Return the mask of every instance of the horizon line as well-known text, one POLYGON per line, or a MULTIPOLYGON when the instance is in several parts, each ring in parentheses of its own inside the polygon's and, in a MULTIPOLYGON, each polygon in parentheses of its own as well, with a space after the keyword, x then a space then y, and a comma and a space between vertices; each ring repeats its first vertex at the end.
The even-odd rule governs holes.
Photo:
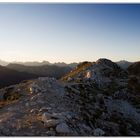
POLYGON ((107 59, 112 61, 113 62, 117 62, 124 61, 133 62, 131 63, 135 62, 139 62, 140 60, 132 61, 130 61, 126 59, 120 59, 116 61, 111 60, 113 59, 103 58, 99 58, 94 61, 85 60, 77 62, 77 61, 68 62, 62 61, 53 62, 46 60, 35 60, 29 61, 31 60, 27 61, 16 61, 18 60, 9 61, 1 59, 0 60, 1 61, 5 62, 6 63, 23 63, 32 62, 36 62, 40 63, 44 62, 44 61, 52 64, 57 63, 63 63, 68 64, 75 63, 79 63, 87 61, 90 62, 95 62, 100 59, 107 59))

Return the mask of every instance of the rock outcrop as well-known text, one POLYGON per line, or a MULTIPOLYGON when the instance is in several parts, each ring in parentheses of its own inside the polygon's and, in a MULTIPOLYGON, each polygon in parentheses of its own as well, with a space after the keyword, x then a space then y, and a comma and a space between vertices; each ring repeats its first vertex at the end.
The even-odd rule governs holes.
POLYGON ((109 60, 105 59, 100 59, 94 63, 85 62, 81 64, 68 75, 60 80, 56 80, 55 78, 41 77, 40 78, 15 85, 1 89, 0 104, 0 135, 3 136, 140 136, 140 101, 139 90, 134 88, 131 83, 137 79, 130 79, 129 75, 126 71, 122 69, 116 64, 109 60), (70 74, 72 76, 69 78, 70 74))

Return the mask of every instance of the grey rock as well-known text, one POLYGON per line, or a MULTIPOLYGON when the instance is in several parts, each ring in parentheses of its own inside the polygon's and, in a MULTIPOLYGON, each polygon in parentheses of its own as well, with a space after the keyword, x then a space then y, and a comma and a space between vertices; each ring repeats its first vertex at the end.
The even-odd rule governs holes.
POLYGON ((105 133, 102 129, 98 128, 94 130, 94 136, 103 136, 105 133))
POLYGON ((31 109, 30 113, 31 113, 35 114, 39 112, 38 109, 31 109))
POLYGON ((140 124, 140 114, 136 112, 136 108, 133 107, 128 101, 120 100, 108 100, 106 103, 106 105, 109 113, 110 112, 111 112, 115 110, 116 111, 122 113, 124 118, 127 118, 133 120, 135 122, 140 124))
POLYGON ((47 107, 43 107, 41 108, 40 108, 39 112, 45 112, 51 110, 51 108, 47 107))
POLYGON ((91 128, 88 126, 84 124, 82 126, 85 130, 90 131, 91 131, 91 128))
POLYGON ((42 100, 38 100, 37 103, 40 104, 44 104, 46 102, 42 100))
POLYGON ((70 133, 70 130, 67 124, 65 123, 61 123, 57 125, 56 128, 56 132, 59 133, 70 133))
POLYGON ((34 106, 38 103, 34 102, 30 102, 31 107, 32 106, 34 106))
POLYGON ((28 107, 29 105, 29 103, 25 103, 25 106, 28 107))
POLYGON ((43 113, 42 117, 42 121, 45 122, 49 120, 50 118, 51 120, 52 115, 50 113, 44 112, 46 113, 43 113))
POLYGON ((51 107, 55 107, 55 104, 53 103, 50 104, 51 107))
POLYGON ((56 135, 55 131, 54 131, 50 130, 52 131, 48 131, 45 133, 49 136, 55 136, 56 135))
POLYGON ((37 95, 33 95, 35 96, 31 97, 31 100, 36 100, 38 98, 37 95))
POLYGON ((66 119, 72 119, 72 117, 69 113, 66 117, 68 118, 66 119))
POLYGON ((65 120, 65 118, 64 114, 60 113, 54 113, 53 112, 52 117, 57 119, 61 119, 65 120))
POLYGON ((50 120, 46 120, 44 123, 44 126, 48 128, 53 127, 54 127, 60 122, 57 120, 53 119, 48 119, 50 120))

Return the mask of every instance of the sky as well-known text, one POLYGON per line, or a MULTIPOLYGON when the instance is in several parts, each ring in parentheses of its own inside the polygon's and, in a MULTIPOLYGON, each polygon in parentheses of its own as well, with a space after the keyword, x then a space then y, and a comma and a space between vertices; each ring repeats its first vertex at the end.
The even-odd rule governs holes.
POLYGON ((12 61, 42 61, 44 60, 52 62, 64 62, 69 63, 73 62, 90 61, 94 61, 100 58, 107 58, 113 61, 125 60, 132 61, 140 61, 140 4, 94 4, 39 4, 27 3, 13 4, 7 4, 1 3, 0 6, 0 59, 11 62, 12 61))

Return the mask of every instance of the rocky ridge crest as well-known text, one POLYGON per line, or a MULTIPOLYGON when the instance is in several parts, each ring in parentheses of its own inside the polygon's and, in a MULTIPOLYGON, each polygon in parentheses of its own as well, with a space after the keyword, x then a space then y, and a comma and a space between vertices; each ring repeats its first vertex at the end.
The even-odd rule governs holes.
POLYGON ((140 134, 139 128, 140 120, 140 103, 139 105, 140 97, 138 91, 134 90, 131 85, 128 73, 113 62, 109 60, 105 59, 99 59, 96 63, 86 62, 80 65, 69 74, 60 80, 56 80, 55 78, 41 77, 35 80, 27 81, 27 82, 1 89, 1 93, 0 128, 0 135, 21 136, 139 136, 140 134))

